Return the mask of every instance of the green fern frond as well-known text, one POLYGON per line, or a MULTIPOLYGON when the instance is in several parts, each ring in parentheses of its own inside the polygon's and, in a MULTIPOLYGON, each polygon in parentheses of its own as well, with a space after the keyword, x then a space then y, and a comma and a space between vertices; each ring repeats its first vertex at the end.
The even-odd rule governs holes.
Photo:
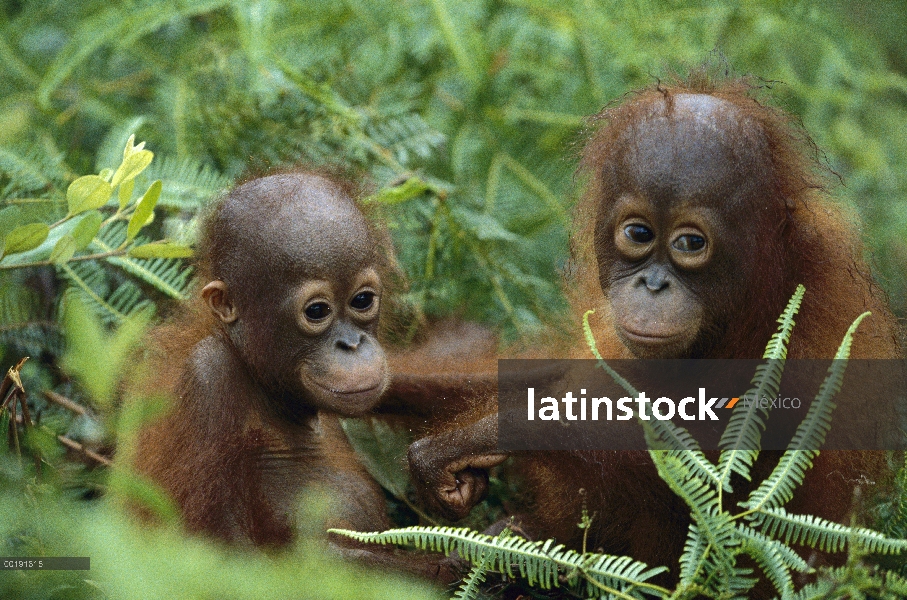
POLYGON ((553 540, 531 541, 518 537, 501 539, 464 528, 416 526, 382 532, 367 533, 333 528, 328 531, 365 543, 407 545, 422 550, 447 554, 453 551, 472 564, 488 564, 488 569, 514 577, 514 567, 521 577, 526 578, 529 585, 548 589, 558 586, 558 576, 561 571, 578 570, 598 583, 635 598, 640 598, 642 594, 661 597, 668 591, 645 581, 667 569, 661 567, 653 568, 625 556, 582 554, 555 544, 553 540))
MULTIPOLYGON (((718 473, 714 466, 705 456, 695 438, 684 428, 676 425, 670 421, 654 420, 645 421, 639 420, 644 432, 649 449, 668 450, 693 472, 699 474, 708 482, 718 482, 718 473)), ((598 350, 589 321, 589 316, 594 313, 594 309, 585 312, 583 316, 583 329, 586 342, 598 362, 597 366, 601 368, 633 398, 640 394, 634 387, 603 360, 598 350)))
POLYGON ((0 288, 0 345, 11 345, 31 356, 39 356, 44 351, 50 351, 53 355, 61 350, 60 328, 57 322, 42 311, 39 295, 25 286, 5 285, 0 288))
POLYGON ((156 158, 145 172, 149 181, 160 179, 164 183, 162 193, 158 203, 158 207, 191 211, 196 211, 205 205, 213 198, 222 193, 232 185, 233 180, 207 165, 188 158, 164 157, 160 159, 156 158))
MULTIPOLYGON (((452 600, 471 600, 477 597, 479 590, 478 586, 485 581, 487 574, 492 562, 493 553, 489 552, 479 563, 474 564, 455 594, 452 600)), ((511 537, 512 533, 510 529, 504 528, 497 537, 497 539, 504 539, 511 537)))
MULTIPOLYGON (((116 256, 105 259, 110 263, 115 265, 134 276, 148 283, 166 295, 176 299, 185 299, 191 280, 192 267, 186 265, 182 259, 137 259, 126 256, 116 256)), ((126 223, 115 223, 104 230, 92 241, 91 246, 96 252, 109 252, 120 246, 126 238, 126 223)), ((135 243, 140 245, 148 240, 138 237, 135 243)))
POLYGON ((680 581, 681 585, 691 585, 703 568, 709 547, 705 539, 701 534, 695 523, 691 523, 689 529, 683 552, 679 561, 680 567, 680 581))
POLYGON ((34 191, 41 190, 51 187, 55 182, 60 183, 64 177, 60 167, 61 157, 50 158, 33 147, 27 150, 0 146, 0 174, 9 178, 12 188, 27 191, 34 191))
POLYGON ((880 572, 876 568, 856 562, 842 567, 821 569, 819 581, 806 585, 793 596, 793 600, 824 600, 832 598, 870 598, 880 600, 901 600, 907 596, 907 581, 892 571, 880 572))
POLYGON ((764 507, 773 507, 782 506, 792 498, 794 490, 803 480, 806 472, 811 466, 831 426, 831 416, 835 406, 832 399, 840 390, 849 357, 853 336, 861 321, 871 313, 866 312, 857 317, 848 329, 830 366, 816 397, 811 404, 807 415, 798 427, 787 449, 770 475, 751 495, 745 506, 751 510, 758 510, 764 507))
POLYGON ((753 586, 757 580, 751 577, 752 569, 737 567, 735 557, 740 548, 734 539, 734 547, 730 548, 731 556, 714 552, 713 548, 701 534, 700 529, 696 524, 691 524, 680 564, 681 568, 679 586, 672 597, 699 597, 703 595, 711 597, 736 597, 745 595, 753 586))
POLYGON ((813 572, 813 570, 804 559, 791 548, 777 541, 771 539, 759 532, 741 523, 736 523, 737 531, 746 541, 760 545, 769 546, 778 552, 785 565, 789 568, 798 572, 809 573, 813 572))
MULTIPOLYGON (((769 408, 763 408, 758 401, 748 405, 740 403, 735 409, 719 443, 722 450, 718 464, 718 477, 722 489, 727 492, 733 491, 729 480, 735 472, 749 481, 750 471, 759 453, 761 433, 765 427, 765 420, 768 416, 769 408)), ((801 284, 797 288, 778 320, 779 326, 778 330, 767 344, 763 357, 767 362, 759 366, 745 397, 759 399, 764 397, 773 398, 778 392, 787 354, 787 346, 795 324, 794 318, 800 307, 806 288, 801 284)))
POLYGON ((737 526, 737 532, 743 539, 742 550, 754 559, 784 599, 790 598, 794 591, 794 583, 790 570, 794 569, 803 572, 807 572, 811 570, 807 564, 787 546, 765 536, 756 531, 744 526, 737 526))
POLYGON ((389 118, 385 120, 367 125, 365 129, 366 134, 379 144, 391 152, 399 163, 406 165, 411 164, 414 158, 428 159, 446 140, 445 136, 433 128, 417 113, 411 113, 402 116, 389 118))
POLYGON ((846 526, 811 515, 798 515, 789 513, 782 507, 764 508, 751 516, 752 522, 768 536, 778 539, 783 539, 786 544, 802 544, 828 552, 840 552, 849 542, 859 547, 863 552, 882 554, 898 554, 907 549, 907 540, 889 538, 878 532, 864 528, 846 526))
POLYGON ((482 564, 473 566, 454 595, 452 600, 472 600, 478 597, 479 587, 486 579, 488 570, 485 561, 482 564))
POLYGON ((118 6, 114 5, 89 18, 82 20, 76 33, 69 42, 58 54, 46 72, 37 90, 37 98, 40 105, 47 109, 50 105, 51 97, 76 68, 98 49, 114 43, 123 43, 127 39, 134 39, 153 31, 180 17, 192 16, 214 10, 228 3, 222 0, 197 0, 189 2, 145 2, 137 3, 131 7, 129 12, 125 12, 118 6))
POLYGON ((798 312, 801 305, 805 292, 805 286, 799 283, 794 293, 778 320, 779 328, 767 344, 763 357, 765 359, 777 359, 781 360, 786 359, 787 353, 787 347, 795 324, 794 317, 798 312))
POLYGON ((683 460, 684 452, 650 450, 650 454, 660 476, 677 495, 683 499, 690 509, 693 520, 696 524, 703 543, 707 545, 711 554, 711 559, 715 562, 723 576, 730 576, 734 568, 734 558, 730 548, 736 545, 733 522, 730 514, 722 510, 719 504, 719 496, 714 488, 694 474, 683 460))
POLYGON ((71 283, 71 287, 105 323, 122 323, 129 315, 153 306, 150 300, 144 297, 141 291, 132 281, 124 280, 115 287, 111 286, 108 276, 102 266, 89 261, 60 265, 57 272, 71 283))

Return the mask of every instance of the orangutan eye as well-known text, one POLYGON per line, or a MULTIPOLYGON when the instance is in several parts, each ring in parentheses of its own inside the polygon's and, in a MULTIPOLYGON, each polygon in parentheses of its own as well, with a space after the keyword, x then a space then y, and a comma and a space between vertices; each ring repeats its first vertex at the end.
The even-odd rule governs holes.
POLYGON ((319 321, 325 319, 331 312, 330 306, 326 303, 322 302, 314 303, 305 308, 304 312, 307 318, 312 321, 319 321))
POLYGON ((643 225, 637 224, 631 224, 624 227, 624 232, 627 238, 636 243, 643 244, 650 242, 654 238, 654 234, 651 229, 643 225))
POLYGON ((704 248, 706 244, 706 240, 701 236, 693 234, 684 234, 675 239, 672 245, 674 248, 682 252, 695 252, 704 248))
POLYGON ((365 310, 369 308, 373 305, 375 296, 374 292, 361 292, 354 297, 350 302, 350 306, 358 310, 365 310))

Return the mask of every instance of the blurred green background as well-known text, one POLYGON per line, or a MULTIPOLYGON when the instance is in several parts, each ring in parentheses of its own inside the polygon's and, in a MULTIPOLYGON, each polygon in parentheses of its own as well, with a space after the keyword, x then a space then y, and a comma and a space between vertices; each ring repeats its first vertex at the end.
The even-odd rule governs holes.
MULTIPOLYGON (((487 322, 511 338, 556 326, 565 304, 559 285, 567 260, 571 208, 578 194, 572 178, 587 116, 624 94, 701 63, 718 50, 735 72, 774 81, 766 99, 798 116, 843 182, 832 184, 832 195, 862 215, 868 255, 899 316, 907 315, 907 244, 907 2, 702 2, 570 0, 397 0, 367 1, 138 0, 115 2, 85 1, 0 2, 0 210, 15 208, 17 222, 53 222, 66 214, 65 190, 74 178, 117 165, 126 139, 134 132, 156 156, 137 188, 161 178, 164 186, 151 234, 191 244, 197 211, 243 173, 293 163, 342 165, 362 181, 389 226, 407 282, 396 309, 405 342, 433 319, 454 315, 487 322)), ((96 564, 111 559, 87 575, 0 574, 0 596, 13 597, 223 597, 223 588, 208 590, 197 579, 236 571, 238 560, 201 544, 188 555, 216 573, 177 560, 184 542, 175 532, 163 534, 135 531, 110 504, 70 500, 110 493, 105 471, 70 465, 49 440, 43 480, 11 458, 3 465, 0 554, 33 547, 49 552, 90 547, 96 564), (144 552, 172 558, 165 584, 144 552), (179 593, 179 579, 196 582, 179 593)), ((163 315, 187 292, 190 273, 180 260, 158 263, 102 261, 8 269, 9 257, 0 262, 0 355, 4 369, 30 354, 22 373, 29 403, 48 429, 109 452, 123 419, 116 406, 97 406, 97 419, 83 420, 42 400, 48 389, 90 406, 94 401, 77 382, 93 374, 60 367, 67 345, 61 305, 69 293, 80 298, 109 331, 148 307, 163 315)), ((260 597, 271 580, 303 594, 346 597, 361 584, 336 567, 338 592, 313 584, 310 569, 291 559, 284 564, 257 562, 239 577, 235 597, 260 597)), ((95 367, 120 371, 122 360, 100 361, 95 367)))

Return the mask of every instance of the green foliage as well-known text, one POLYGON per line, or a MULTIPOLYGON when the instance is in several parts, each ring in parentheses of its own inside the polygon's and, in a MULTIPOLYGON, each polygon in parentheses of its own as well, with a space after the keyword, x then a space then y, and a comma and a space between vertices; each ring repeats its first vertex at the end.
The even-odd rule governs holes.
MULTIPOLYGON (((886 49, 857 21, 851 5, 752 3, 648 3, 643 6, 612 2, 427 2, 247 2, 243 0, 176 2, 151 0, 113 5, 95 0, 70 4, 24 4, 8 10, 1 24, 4 42, 0 65, 10 93, 0 109, 0 169, 16 182, 9 199, 23 199, 52 182, 92 167, 118 169, 112 157, 136 130, 171 165, 189 164, 195 175, 210 174, 216 181, 199 183, 203 193, 183 195, 184 177, 165 178, 160 203, 170 211, 180 204, 192 214, 229 180, 249 168, 297 162, 345 164, 369 173, 391 227, 411 288, 406 301, 418 319, 455 313, 503 324, 512 334, 537 328, 562 306, 557 273, 566 263, 573 146, 586 114, 678 66, 695 64, 717 47, 738 70, 785 82, 772 92, 800 116, 849 185, 833 192, 855 201, 870 223, 871 239, 899 307, 904 305, 904 288, 892 257, 902 255, 907 212, 893 198, 904 196, 907 145, 887 132, 900 130, 905 122, 903 65, 886 63, 886 49)), ((166 219, 177 230, 185 220, 171 213, 166 219)))
MULTIPOLYGON (((898 554, 907 551, 907 542, 869 529, 834 523, 815 516, 790 514, 782 507, 791 499, 795 488, 801 484, 830 428, 834 396, 840 389, 856 328, 869 313, 862 314, 849 327, 808 412, 772 473, 739 505, 744 511, 734 514, 723 505, 723 493, 731 491, 729 472, 736 472, 748 480, 759 450, 739 458, 744 438, 757 449, 767 414, 740 403, 734 413, 746 416, 729 422, 717 465, 710 462, 686 430, 667 421, 638 421, 645 431, 651 457, 661 478, 689 506, 692 522, 680 561, 679 584, 674 592, 645 582, 665 568, 650 568, 629 558, 569 551, 549 540, 542 543, 507 537, 494 538, 463 528, 409 527, 374 534, 337 530, 339 534, 368 543, 403 544, 430 551, 456 554, 476 567, 457 597, 476 598, 478 581, 489 571, 522 577, 528 585, 547 589, 579 573, 585 585, 582 594, 604 597, 636 598, 646 594, 661 598, 714 597, 738 597, 747 594, 758 580, 751 569, 739 566, 741 556, 751 557, 783 598, 794 598, 794 573, 810 573, 814 571, 792 546, 804 546, 837 553, 846 547, 856 554, 898 554)), ((774 397, 780 384, 788 345, 805 288, 799 286, 778 321, 779 329, 766 346, 764 363, 753 378, 753 387, 774 397)), ((894 573, 879 574, 855 562, 849 572, 828 572, 844 586, 848 578, 859 575, 858 591, 882 589, 892 594, 904 584, 894 573)), ((588 320, 590 310, 583 318, 584 337, 599 363, 632 398, 640 394, 600 358, 588 320)), ((799 597, 809 597, 818 587, 801 590, 799 597)), ((588 529, 588 516, 580 526, 588 529)))
POLYGON ((907 595, 907 580, 892 571, 883 571, 875 567, 867 566, 862 560, 862 554, 851 549, 846 566, 839 568, 824 568, 820 570, 817 582, 803 587, 792 597, 796 600, 829 600, 843 598, 870 598, 882 600, 899 600, 907 595))
POLYGON ((558 586, 560 575, 566 572, 575 583, 578 578, 586 594, 605 592, 626 594, 629 598, 644 598, 643 594, 664 597, 665 589, 645 581, 666 570, 662 568, 650 568, 643 563, 624 557, 587 553, 581 554, 558 545, 552 541, 529 541, 517 536, 490 536, 463 528, 418 526, 377 533, 367 533, 338 529, 328 530, 365 543, 392 544, 404 544, 424 550, 446 554, 454 552, 464 560, 481 567, 482 571, 496 571, 513 577, 517 574, 526 579, 529 585, 547 589, 558 586))
MULTIPOLYGON (((718 465, 719 478, 723 491, 731 493, 730 479, 735 472, 749 481, 749 471, 758 455, 759 442, 763 425, 768 417, 769 408, 760 407, 756 410, 734 412, 722 436, 720 443, 722 450, 718 465)), ((787 344, 795 324, 793 319, 801 304, 806 289, 799 284, 793 296, 779 318, 779 329, 772 337, 767 346, 763 356, 766 362, 758 367, 752 382, 752 387, 744 396, 754 398, 775 397, 779 389, 787 352, 787 344)))
MULTIPOLYGON (((329 500, 315 490, 301 500, 301 538, 292 549, 278 555, 235 550, 201 538, 186 538, 170 500, 156 487, 132 472, 126 459, 111 470, 103 501, 89 502, 63 493, 85 475, 67 476, 67 462, 59 452, 43 453, 43 469, 36 470, 9 452, 6 437, 10 413, 0 409, 0 499, 6 508, 0 514, 0 554, 7 556, 88 556, 91 562, 91 571, 12 571, 0 579, 0 598, 54 597, 59 598, 219 598, 250 599, 299 597, 310 598, 432 598, 429 587, 388 573, 370 572, 338 558, 319 541, 329 500), (162 517, 165 526, 145 527, 123 506, 140 504, 162 517)), ((65 322, 68 345, 64 362, 67 373, 81 383, 95 405, 105 408, 108 419, 118 423, 118 454, 128 454, 140 427, 155 412, 137 400, 117 409, 109 403, 117 378, 130 371, 123 366, 146 330, 147 315, 127 319, 113 334, 75 297, 67 297, 65 322)), ((57 448, 41 441, 46 429, 37 428, 38 434, 22 439, 21 454, 36 453, 39 446, 57 448)))
MULTIPOLYGON (((240 174, 296 164, 340 165, 365 182, 363 194, 389 226, 409 287, 399 294, 405 341, 429 320, 454 314, 495 324, 509 337, 560 322, 560 271, 571 269, 567 245, 577 143, 586 116, 630 90, 652 84, 671 69, 696 64, 716 47, 738 71, 780 81, 770 94, 802 120, 848 185, 831 188, 845 205, 854 205, 866 222, 869 248, 898 312, 907 308, 907 281, 903 276, 907 138, 891 134, 907 127, 907 60, 898 26, 907 12, 900 3, 827 2, 646 2, 518 0, 393 1, 259 0, 139 0, 122 3, 87 0, 78 2, 12 2, 0 8, 0 354, 9 364, 33 355, 22 371, 31 405, 58 434, 79 430, 84 421, 39 400, 39 392, 53 389, 87 404, 109 387, 110 375, 82 390, 58 369, 66 350, 61 332, 74 297, 109 329, 95 340, 108 349, 119 327, 155 308, 159 315, 188 293, 192 273, 183 260, 195 240, 197 214, 240 174)), ((733 473, 747 475, 759 421, 736 415, 720 462, 713 466, 682 429, 658 425, 645 432, 652 446, 690 450, 666 460, 723 496, 733 473)), ((396 498, 403 500, 397 432, 372 431, 374 443, 361 447, 379 458, 371 467, 396 498)), ((109 482, 97 473, 73 487, 94 494, 109 482)), ((772 361, 752 381, 759 390, 779 376, 772 361)), ((886 516, 895 536, 906 513, 891 509, 886 516)), ((759 564, 781 582, 782 574, 767 553, 759 564)), ((102 414, 95 417, 113 425, 118 416, 102 414)))
POLYGON ((346 435, 358 455, 362 457, 364 465, 368 471, 382 487, 395 496, 398 500, 405 501, 410 483, 409 475, 403 467, 407 450, 413 440, 410 431, 404 427, 384 420, 364 418, 360 419, 341 419, 341 425, 346 435))

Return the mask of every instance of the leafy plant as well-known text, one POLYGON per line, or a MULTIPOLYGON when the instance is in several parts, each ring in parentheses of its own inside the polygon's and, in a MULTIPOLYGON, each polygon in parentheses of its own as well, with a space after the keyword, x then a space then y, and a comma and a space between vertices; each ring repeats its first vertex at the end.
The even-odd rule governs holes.
MULTIPOLYGON (((323 543, 321 531, 329 499, 315 490, 300 499, 300 541, 282 554, 240 552, 201 538, 186 537, 171 503, 159 489, 132 472, 126 459, 107 471, 104 500, 91 502, 62 493, 74 480, 65 473, 71 463, 57 447, 46 426, 32 423, 20 441, 21 456, 40 456, 42 469, 22 460, 10 443, 18 428, 9 426, 17 413, 8 409, 17 404, 25 410, 24 389, 16 368, 0 387, 0 499, 5 507, 0 518, 0 551, 7 556, 89 556, 91 571, 20 571, 0 578, 0 596, 7 598, 47 597, 82 598, 165 598, 194 599, 205 597, 247 599, 299 597, 312 598, 432 598, 430 587, 388 573, 370 572, 332 555, 323 543), (163 526, 149 527, 122 509, 127 502, 144 504, 165 518, 163 526)), ((107 417, 116 423, 118 454, 127 455, 140 428, 153 413, 153 398, 114 407, 110 397, 118 379, 131 371, 123 366, 147 330, 147 314, 129 316, 114 334, 78 297, 67 303, 65 322, 68 347, 64 362, 67 373, 82 384, 93 404, 104 408, 107 417)))
MULTIPOLYGON (((558 585, 560 575, 566 574, 568 583, 580 574, 581 594, 605 597, 641 598, 646 595, 663 598, 734 597, 744 596, 756 584, 752 569, 740 566, 739 559, 746 555, 755 561, 783 599, 795 597, 794 574, 814 571, 791 545, 800 545, 836 553, 848 546, 854 553, 898 554, 907 549, 907 540, 893 539, 867 528, 837 524, 811 515, 791 514, 784 507, 803 480, 828 432, 835 394, 840 390, 855 330, 869 313, 863 313, 849 327, 808 412, 773 471, 740 505, 742 512, 730 513, 722 503, 722 494, 732 492, 730 474, 737 473, 749 481, 751 468, 759 454, 759 442, 767 414, 745 405, 737 406, 720 442, 722 450, 717 464, 710 462, 688 431, 670 421, 641 420, 651 457, 662 479, 690 508, 692 520, 679 566, 679 584, 673 592, 646 581, 666 568, 653 568, 630 559, 586 552, 578 553, 554 545, 554 541, 533 542, 511 537, 492 537, 460 528, 414 527, 375 533, 331 530, 362 542, 404 544, 428 551, 453 552, 482 571, 494 571, 526 579, 527 584, 545 589, 558 585)), ((806 290, 799 286, 779 319, 779 329, 767 344, 764 360, 752 380, 753 389, 772 398, 778 393, 795 316, 806 290)), ((907 584, 894 573, 878 575, 853 563, 845 570, 831 573, 844 588, 862 577, 863 589, 881 589, 893 595, 907 584)), ((609 366, 599 355, 588 320, 590 310, 584 317, 584 336, 599 365, 634 398, 639 392, 609 366)), ((802 590, 798 597, 813 597, 825 588, 819 585, 802 590)), ((463 592, 474 598, 475 585, 469 581, 463 592)))
MULTIPOLYGON (((833 192, 860 211, 867 225, 867 242, 896 310, 905 312, 907 289, 903 275, 907 137, 890 134, 907 124, 906 61, 899 27, 906 10, 900 3, 830 2, 614 2, 610 0, 404 0, 400 1, 254 0, 138 0, 122 3, 85 0, 78 2, 7 2, 0 7, 0 240, 19 225, 33 225, 11 238, 11 251, 31 244, 49 230, 41 249, 14 253, 0 260, 0 266, 50 260, 58 242, 57 264, 0 270, 0 355, 7 367, 30 355, 20 373, 29 410, 56 434, 105 454, 117 431, 116 416, 89 409, 95 399, 59 367, 67 347, 65 306, 78 297, 112 332, 146 310, 166 311, 187 289, 192 273, 180 259, 113 255, 130 236, 128 214, 103 226, 85 249, 75 249, 62 235, 95 218, 89 209, 52 228, 69 213, 66 191, 82 174, 118 170, 129 134, 148 141, 156 157, 134 180, 130 212, 155 180, 163 182, 153 219, 128 243, 127 249, 165 239, 191 247, 198 211, 243 173, 295 165, 344 165, 389 227, 409 288, 399 290, 401 341, 408 341, 430 320, 455 315, 492 323, 510 337, 558 322, 564 304, 558 282, 571 267, 567 245, 575 147, 587 116, 630 90, 649 85, 672 69, 697 64, 716 47, 738 71, 773 79, 772 99, 799 116, 848 185, 833 192), (83 416, 43 399, 63 397, 90 407, 83 416)), ((60 471, 78 471, 89 486, 67 484, 66 494, 98 495, 107 489, 107 471, 57 463, 60 471)), ((384 483, 400 494, 402 477, 388 467, 396 442, 373 448, 384 464, 384 483)), ((726 464, 712 466, 723 478, 747 463, 750 455, 736 451, 726 464)), ((117 192, 104 208, 102 224, 120 209, 117 192)), ((46 520, 69 533, 73 520, 46 520)), ((690 468, 706 478, 707 466, 697 459, 690 468)), ((903 520, 890 511, 891 536, 903 520)))

